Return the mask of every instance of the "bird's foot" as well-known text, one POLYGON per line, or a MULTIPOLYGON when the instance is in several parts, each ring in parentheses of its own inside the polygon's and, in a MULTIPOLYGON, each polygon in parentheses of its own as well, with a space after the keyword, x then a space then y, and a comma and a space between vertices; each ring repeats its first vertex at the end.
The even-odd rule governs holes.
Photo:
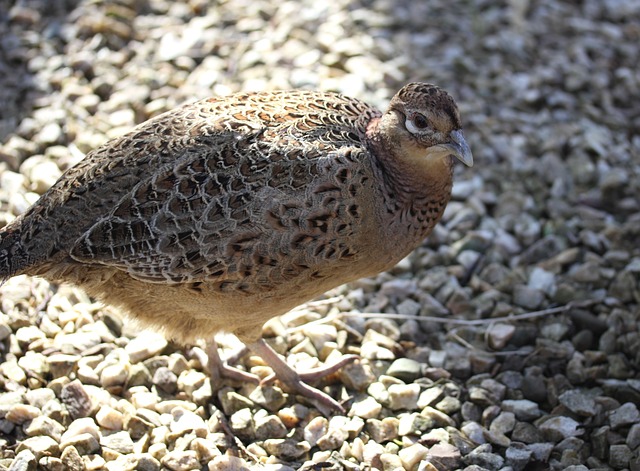
MULTIPOLYGON (((221 359, 216 341, 212 340, 206 344, 205 351, 196 347, 192 350, 202 365, 205 365, 209 371, 211 379, 214 384, 218 382, 223 378, 226 378, 242 382, 248 382, 256 384, 260 384, 260 378, 252 373, 230 366, 226 361, 221 359)), ((234 356, 241 356, 245 353, 244 349, 240 354, 234 356)))
POLYGON ((337 371, 358 358, 356 355, 346 355, 334 364, 322 366, 305 373, 298 373, 285 362, 264 340, 260 340, 248 346, 273 369, 274 373, 261 381, 261 384, 268 384, 277 378, 287 389, 303 396, 317 404, 322 411, 337 411, 344 413, 344 407, 332 397, 316 388, 310 386, 307 382, 313 383, 320 379, 337 371))

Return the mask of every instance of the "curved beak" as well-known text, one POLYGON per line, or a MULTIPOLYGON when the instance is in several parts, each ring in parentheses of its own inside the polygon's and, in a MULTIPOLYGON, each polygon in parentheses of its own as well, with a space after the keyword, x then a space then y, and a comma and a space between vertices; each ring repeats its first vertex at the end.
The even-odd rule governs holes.
POLYGON ((439 144, 430 148, 429 150, 448 155, 453 155, 464 164, 469 167, 473 167, 473 156, 461 130, 455 130, 450 133, 451 140, 452 142, 444 144, 439 144))

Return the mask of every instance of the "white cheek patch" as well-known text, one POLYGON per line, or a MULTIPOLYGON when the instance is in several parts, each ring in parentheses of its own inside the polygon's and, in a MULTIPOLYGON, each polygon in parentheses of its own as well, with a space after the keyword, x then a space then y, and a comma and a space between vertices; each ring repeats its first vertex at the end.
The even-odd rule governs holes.
POLYGON ((420 129, 416 127, 412 120, 411 120, 407 118, 405 121, 405 126, 408 131, 412 134, 417 134, 422 133, 420 129))

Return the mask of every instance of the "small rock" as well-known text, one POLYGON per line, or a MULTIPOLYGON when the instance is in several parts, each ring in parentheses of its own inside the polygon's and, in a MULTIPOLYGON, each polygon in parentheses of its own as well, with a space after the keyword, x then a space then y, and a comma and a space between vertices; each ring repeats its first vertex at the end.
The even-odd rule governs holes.
POLYGON ((404 470, 403 464, 401 459, 398 455, 391 453, 382 453, 379 457, 380 462, 383 470, 404 470))
POLYGON ((120 412, 108 406, 104 405, 103 404, 96 414, 95 419, 98 425, 106 429, 118 431, 122 429, 124 420, 124 415, 120 412))
POLYGON ((53 378, 58 378, 62 377, 69 376, 75 367, 78 361, 81 357, 79 355, 57 354, 53 354, 48 357, 48 360, 50 372, 53 378))
POLYGON ((55 399, 55 392, 48 388, 40 388, 32 390, 26 392, 25 397, 29 404, 38 408, 41 409, 51 400, 55 399))
POLYGON ((252 468, 250 468, 245 460, 241 458, 228 455, 225 454, 214 458, 213 460, 209 462, 208 467, 208 471, 251 471, 252 468))
POLYGON ((409 446, 401 449, 398 453, 398 457, 399 456, 405 469, 410 470, 415 469, 419 462, 423 460, 428 455, 429 449, 418 443, 414 444, 409 446))
POLYGON ((49 417, 45 416, 37 416, 24 429, 26 435, 30 437, 41 436, 48 436, 52 438, 57 442, 59 442, 65 429, 63 425, 49 417))
POLYGON ((64 450, 68 447, 74 447, 81 455, 85 455, 95 453, 100 450, 100 444, 95 436, 89 433, 80 433, 80 434, 71 436, 67 438, 63 435, 60 444, 60 448, 64 450))
POLYGON ((66 407, 71 417, 75 419, 89 416, 92 410, 93 406, 91 399, 89 395, 80 381, 75 380, 63 387, 60 396, 61 401, 66 407))
POLYGON ((264 440, 270 438, 284 438, 287 434, 287 429, 278 416, 274 415, 269 415, 265 417, 255 417, 255 434, 257 440, 264 440))
POLYGON ((476 422, 471 421, 463 425, 460 430, 472 441, 477 444, 482 444, 486 443, 485 432, 484 428, 476 422))
POLYGON ((187 370, 180 372, 176 372, 176 364, 172 366, 168 366, 170 370, 174 372, 174 374, 178 374, 178 380, 177 382, 178 390, 183 391, 191 396, 193 396, 194 391, 200 389, 205 383, 209 381, 209 377, 200 371, 192 370, 187 370))
POLYGON ((558 399, 563 405, 576 414, 583 417, 589 417, 593 416, 597 413, 596 402, 593 398, 588 396, 582 392, 574 389, 575 390, 569 390, 560 395, 558 399))
POLYGON ((505 454, 506 462, 506 466, 510 466, 515 471, 523 471, 531 459, 532 451, 521 444, 513 443, 506 450, 505 454))
POLYGON ((263 447, 268 453, 276 456, 282 459, 298 459, 310 450, 311 448, 306 441, 299 442, 293 439, 268 439, 263 442, 263 447))
POLYGON ((417 407, 421 409, 425 407, 433 405, 436 401, 440 400, 443 396, 444 392, 442 388, 438 386, 433 386, 421 392, 417 402, 417 407))
POLYGON ((461 454, 459 449, 450 444, 445 442, 441 442, 430 447, 426 459, 430 463, 434 464, 437 469, 459 469, 461 462, 461 454))
POLYGON ((100 445, 102 446, 123 454, 132 453, 134 448, 134 444, 131 437, 127 431, 120 431, 107 435, 103 435, 100 439, 100 445))
POLYGON ((37 461, 36 457, 32 451, 28 449, 23 449, 22 451, 18 452, 10 467, 7 471, 36 471, 37 465, 37 461))
POLYGON ((10 361, 6 361, 0 365, 0 372, 8 379, 22 385, 26 384, 27 377, 23 369, 18 365, 17 361, 13 360, 8 360, 10 361))
POLYGON ((282 390, 278 387, 265 385, 266 386, 259 386, 252 391, 249 395, 250 400, 270 411, 278 411, 286 402, 286 398, 284 395, 282 390))
POLYGON ((254 407, 254 403, 247 398, 236 392, 231 388, 226 387, 219 390, 218 393, 218 398, 220 401, 225 415, 230 416, 243 409, 254 407))
POLYGON ((233 431, 240 437, 253 440, 254 436, 254 430, 253 417, 250 408, 245 408, 233 413, 229 419, 229 424, 233 431))
POLYGON ((609 421, 612 429, 617 429, 626 426, 638 423, 640 422, 640 414, 637 407, 634 403, 628 402, 616 409, 610 412, 609 417, 609 421))
POLYGON ((496 471, 502 468, 504 464, 504 458, 499 455, 492 452, 492 448, 490 444, 485 444, 479 446, 473 450, 465 457, 465 461, 469 464, 479 466, 488 470, 496 471))
POLYGON ((417 361, 407 358, 399 358, 394 361, 387 370, 386 374, 390 376, 395 377, 407 383, 410 383, 422 376, 422 365, 417 361))
POLYGON ((511 432, 515 426, 516 423, 515 414, 511 412, 501 412, 492 422, 490 426, 489 430, 493 432, 503 434, 507 434, 511 432))
POLYGON ((349 437, 347 426, 349 419, 343 416, 335 416, 330 419, 327 433, 318 439, 317 444, 320 450, 335 450, 340 448, 349 437))
POLYGON ((515 285, 513 292, 513 302, 517 305, 530 310, 536 309, 540 307, 544 300, 544 294, 540 290, 534 289, 524 285, 515 285))
POLYGON ((420 392, 420 385, 414 383, 410 384, 393 384, 388 387, 389 401, 388 405, 391 410, 415 410, 417 407, 417 402, 420 392))
POLYGON ((489 346, 495 350, 502 350, 506 346, 513 336, 516 330, 515 326, 511 324, 497 323, 491 325, 487 332, 489 346))
POLYGON ((17 329, 15 335, 17 340, 21 345, 27 346, 33 342, 37 340, 41 340, 47 337, 45 335, 37 326, 27 326, 17 329))
POLYGON ((512 400, 507 399, 501 402, 501 408, 506 411, 513 412, 518 420, 526 422, 532 421, 540 417, 542 414, 538 406, 535 402, 526 399, 512 400))
POLYGON ((640 446, 640 423, 635 423, 637 424, 632 425, 629 431, 626 439, 626 443, 630 449, 634 450, 640 446))
POLYGON ((539 427, 540 431, 546 439, 556 443, 568 437, 581 436, 584 432, 580 423, 569 417, 563 416, 554 416, 543 422, 539 427))
POLYGON ((180 407, 176 407, 171 412, 173 419, 169 425, 171 432, 178 434, 182 434, 188 432, 192 432, 200 437, 207 436, 208 430, 203 418, 193 412, 184 409, 180 407))
POLYGON ((48 436, 38 436, 29 438, 28 438, 19 443, 16 449, 18 453, 26 449, 31 451, 37 460, 38 460, 44 456, 59 456, 60 452, 60 448, 56 440, 48 436))
POLYGON ((130 362, 135 364, 161 354, 163 350, 167 347, 168 343, 164 336, 156 332, 145 330, 145 331, 138 333, 135 338, 130 341, 125 347, 125 351, 129 356, 130 362))
POLYGON ((629 463, 633 457, 633 453, 629 447, 625 444, 617 444, 611 446, 609 452, 609 463, 612 467, 616 469, 621 469, 629 467, 629 463))
POLYGON ((196 452, 191 450, 181 451, 175 450, 167 453, 161 460, 161 464, 172 471, 183 471, 200 470, 201 468, 196 452))
POLYGON ((16 404, 7 412, 4 418, 12 423, 20 425, 37 417, 41 415, 41 412, 39 408, 29 405, 20 404, 16 404))
POLYGON ((528 445, 527 444, 527 449, 531 450, 533 459, 540 462, 548 462, 549 459, 554 448, 554 445, 551 443, 533 443, 528 445))
POLYGON ((371 370, 371 366, 360 361, 355 361, 341 368, 339 374, 341 380, 348 389, 359 391, 365 391, 376 379, 376 377, 371 370))
POLYGON ((118 363, 116 364, 106 366, 102 371, 100 375, 100 383, 103 388, 108 388, 116 386, 121 386, 125 384, 129 376, 129 365, 126 363, 118 363))
POLYGON ((352 405, 348 415, 351 417, 355 416, 360 417, 364 419, 369 419, 376 418, 380 413, 382 409, 381 404, 377 402, 372 396, 367 396, 362 399, 354 401, 352 405))
POLYGON ((177 383, 178 379, 175 373, 174 373, 167 367, 159 367, 155 372, 152 380, 153 384, 157 386, 160 390, 168 394, 172 394, 176 392, 177 388, 177 383))
POLYGON ((366 431, 373 440, 378 443, 394 440, 398 435, 399 420, 394 417, 387 417, 382 420, 372 419, 368 419, 366 422, 366 431))
POLYGON ((431 417, 427 417, 418 413, 413 413, 409 414, 403 414, 399 417, 398 434, 400 436, 405 436, 419 434, 434 427, 437 423, 431 417))
POLYGON ((547 271, 542 268, 538 267, 534 267, 530 274, 527 286, 532 289, 540 291, 552 296, 555 294, 555 275, 551 272, 547 271))
POLYGON ((528 444, 537 443, 542 441, 542 437, 538 429, 532 424, 525 422, 517 422, 511 435, 512 441, 520 442, 528 444))
POLYGON ((305 426, 304 431, 304 438, 309 444, 312 447, 316 445, 319 439, 327 433, 329 423, 327 419, 319 416, 313 419, 305 426))

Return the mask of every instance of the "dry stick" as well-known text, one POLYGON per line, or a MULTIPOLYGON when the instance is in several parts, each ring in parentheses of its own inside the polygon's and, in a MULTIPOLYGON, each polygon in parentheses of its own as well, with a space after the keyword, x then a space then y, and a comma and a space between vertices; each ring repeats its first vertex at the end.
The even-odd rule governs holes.
MULTIPOLYGON (((494 323, 497 321, 517 321, 531 319, 565 312, 571 309, 579 307, 586 307, 601 302, 598 300, 581 301, 571 302, 565 305, 527 313, 484 319, 455 319, 439 317, 425 316, 412 316, 399 314, 385 313, 341 313, 342 316, 364 317, 368 318, 372 317, 376 317, 407 320, 411 319, 421 322, 432 322, 446 324, 467 325, 481 325, 494 323)), ((317 323, 319 321, 312 321, 317 323)))
MULTIPOLYGON (((587 307, 602 301, 599 300, 585 300, 581 301, 574 301, 564 305, 526 313, 485 319, 456 319, 428 316, 417 316, 389 313, 372 313, 346 312, 329 315, 293 328, 287 329, 291 332, 302 330, 314 325, 325 324, 336 320, 341 317, 384 318, 402 320, 414 320, 420 322, 431 322, 466 326, 491 324, 501 321, 509 322, 525 320, 556 314, 563 313, 574 308, 587 307)), ((342 299, 342 297, 335 297, 327 299, 311 302, 301 306, 297 309, 301 309, 323 305, 342 299)))

